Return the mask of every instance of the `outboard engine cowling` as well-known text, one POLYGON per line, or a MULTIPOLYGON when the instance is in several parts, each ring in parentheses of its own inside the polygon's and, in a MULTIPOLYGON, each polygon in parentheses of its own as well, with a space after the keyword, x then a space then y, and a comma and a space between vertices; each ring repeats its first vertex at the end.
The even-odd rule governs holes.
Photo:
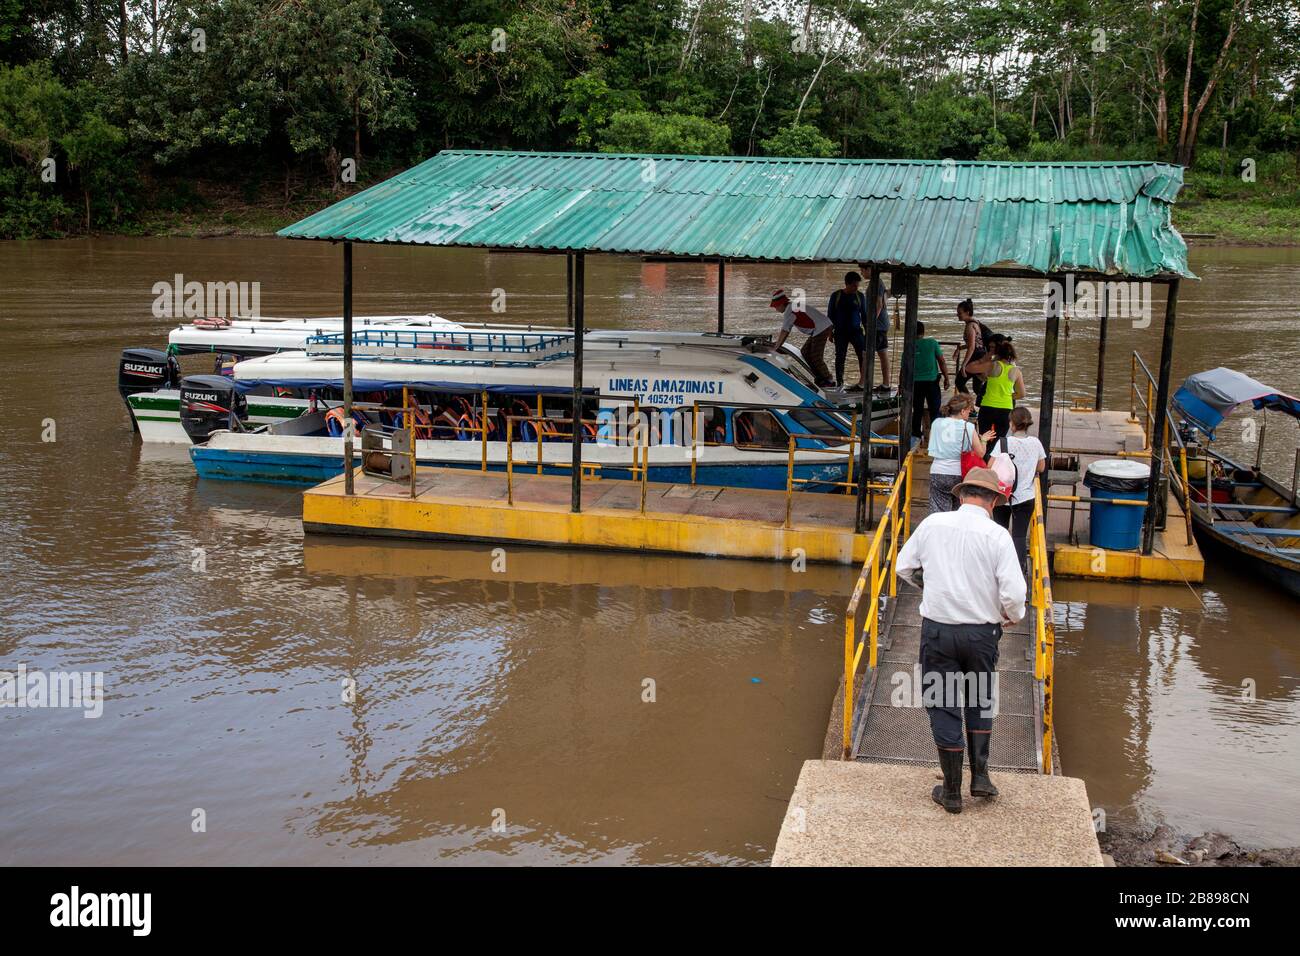
POLYGON ((183 428, 194 444, 205 442, 212 432, 225 429, 240 430, 247 418, 247 404, 245 398, 235 387, 230 379, 220 375, 199 375, 183 378, 180 388, 180 420, 183 428))
MULTIPOLYGON (((130 411, 128 397, 133 394, 177 387, 180 380, 180 368, 175 357, 162 350, 150 348, 129 348, 123 350, 119 364, 118 390, 130 411)), ((138 429, 133 415, 131 416, 133 428, 138 429)))

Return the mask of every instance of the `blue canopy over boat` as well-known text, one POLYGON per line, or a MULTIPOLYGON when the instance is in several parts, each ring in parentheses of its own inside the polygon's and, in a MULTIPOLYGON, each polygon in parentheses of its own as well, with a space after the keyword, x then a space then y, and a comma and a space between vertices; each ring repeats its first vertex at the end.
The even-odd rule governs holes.
POLYGON ((1239 406, 1248 402, 1257 410, 1263 408, 1280 411, 1300 419, 1300 399, 1277 391, 1241 373, 1227 368, 1220 367, 1189 376, 1171 399, 1175 413, 1212 438, 1219 423, 1239 406))

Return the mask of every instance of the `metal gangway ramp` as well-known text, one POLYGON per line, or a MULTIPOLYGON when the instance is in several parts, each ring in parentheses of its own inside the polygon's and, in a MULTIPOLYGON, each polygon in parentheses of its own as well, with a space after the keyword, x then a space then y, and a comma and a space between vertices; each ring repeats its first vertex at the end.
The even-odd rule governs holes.
MULTIPOLYGON (((843 758, 857 761, 938 767, 938 760, 927 716, 919 698, 920 590, 897 579, 894 569, 898 552, 911 529, 914 509, 923 517, 927 504, 912 499, 913 477, 918 465, 915 451, 906 458, 885 505, 846 614, 843 758)), ((1052 660, 1051 592, 1040 489, 1030 530, 1030 605, 1020 623, 1004 629, 1000 643, 997 676, 997 714, 990 743, 990 765, 993 771, 1052 774, 1051 692, 1052 660)))

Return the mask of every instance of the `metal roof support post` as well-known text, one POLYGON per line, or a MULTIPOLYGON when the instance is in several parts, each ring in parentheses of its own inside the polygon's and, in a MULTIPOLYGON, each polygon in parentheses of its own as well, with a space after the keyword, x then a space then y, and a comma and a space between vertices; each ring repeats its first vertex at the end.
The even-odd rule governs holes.
POLYGON ((717 327, 717 335, 723 335, 725 330, 725 295, 726 261, 723 257, 718 259, 718 270, 717 327))
POLYGON ((875 355, 873 350, 876 309, 880 287, 879 271, 873 263, 868 263, 861 267, 871 270, 871 278, 867 290, 868 316, 863 317, 869 331, 862 370, 863 388, 860 429, 861 438, 855 521, 855 534, 866 533, 869 510, 874 518, 874 502, 870 501, 868 489, 872 447, 870 441, 872 435, 871 418, 874 379, 875 355))
POLYGON ((1049 277, 1045 300, 1046 323, 1044 340, 1038 436, 1045 452, 1049 470, 1052 459, 1053 417, 1060 318, 1066 286, 1061 275, 1049 277))
POLYGON ((1103 398, 1105 367, 1105 356, 1107 337, 1107 330, 1109 315, 1109 283, 1103 280, 1097 283, 1101 289, 1101 308, 1096 383, 1096 392, 1094 404, 1094 409, 1099 412, 1103 406, 1103 398))
POLYGON ((354 449, 353 435, 355 428, 353 417, 353 362, 352 247, 350 240, 343 243, 343 371, 344 415, 344 443, 343 454, 345 495, 352 495, 354 491, 353 459, 354 449))
POLYGON ((919 275, 910 271, 904 274, 905 310, 903 351, 898 374, 900 405, 898 459, 900 467, 912 445, 912 424, 915 413, 915 366, 919 301, 919 275))
POLYGON ((1176 312, 1179 287, 1179 280, 1175 277, 1168 286, 1158 379, 1155 415, 1151 436, 1151 468, 1143 528, 1142 554, 1149 555, 1153 552, 1157 502, 1163 470, 1165 447, 1164 434, 1166 429, 1176 312))
POLYGON ((583 425, 582 420, 583 353, 583 341, 585 320, 584 303, 585 256, 582 251, 570 255, 574 265, 572 290, 574 342, 573 347, 572 435, 571 512, 576 513, 581 511, 582 446, 583 425))
POLYGON ((566 324, 569 328, 573 328, 574 314, 574 298, 573 294, 574 278, 574 258, 573 253, 566 253, 566 324))

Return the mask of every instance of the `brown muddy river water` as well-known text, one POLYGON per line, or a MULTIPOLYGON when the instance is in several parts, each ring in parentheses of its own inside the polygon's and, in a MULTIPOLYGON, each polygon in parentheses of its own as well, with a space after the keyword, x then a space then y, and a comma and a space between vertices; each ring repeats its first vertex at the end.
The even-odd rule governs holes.
MULTIPOLYGON (((114 387, 120 348, 164 343, 171 322, 151 316, 156 281, 259 281, 264 315, 339 315, 340 250, 326 245, 272 240, 109 240, 0 244, 0 400, 5 426, 0 468, 0 670, 103 672, 106 702, 98 720, 71 709, 0 708, 0 862, 37 864, 340 863, 763 863, 769 859, 801 761, 818 756, 841 663, 842 615, 853 570, 733 562, 518 550, 496 574, 487 548, 303 539, 294 488, 197 481, 184 449, 141 448, 114 387), (345 680, 356 680, 357 703, 342 702, 345 680), (643 702, 644 680, 655 681, 655 702, 643 702)), ((1082 777, 1108 820, 1223 830, 1250 844, 1300 845, 1300 606, 1229 568, 1211 567, 1204 589, 1058 583, 1058 730, 1066 773, 1082 777)), ((1175 377, 1222 364, 1300 392, 1300 250, 1196 249, 1181 299, 1175 377)), ((492 289, 505 289, 508 321, 563 323, 563 260, 542 257, 360 246, 356 251, 358 314, 436 311, 452 319, 491 320, 492 289)), ((717 273, 700 267, 595 257, 588 266, 589 322, 599 327, 712 328, 717 273)), ((993 329, 1014 331, 1036 408, 1042 286, 1025 281, 922 279, 922 317, 943 340, 958 336, 953 304, 968 294, 993 329)), ((768 295, 779 284, 830 293, 842 270, 737 266, 727 280, 730 329, 772 329, 768 295)), ((1107 358, 1107 406, 1126 406, 1130 350, 1156 360, 1162 304, 1150 329, 1113 321, 1107 358)), ((1062 351, 1064 397, 1092 397, 1096 322, 1075 321, 1062 351)), ((1268 430, 1270 469, 1288 477, 1297 435, 1292 423, 1268 430)))

